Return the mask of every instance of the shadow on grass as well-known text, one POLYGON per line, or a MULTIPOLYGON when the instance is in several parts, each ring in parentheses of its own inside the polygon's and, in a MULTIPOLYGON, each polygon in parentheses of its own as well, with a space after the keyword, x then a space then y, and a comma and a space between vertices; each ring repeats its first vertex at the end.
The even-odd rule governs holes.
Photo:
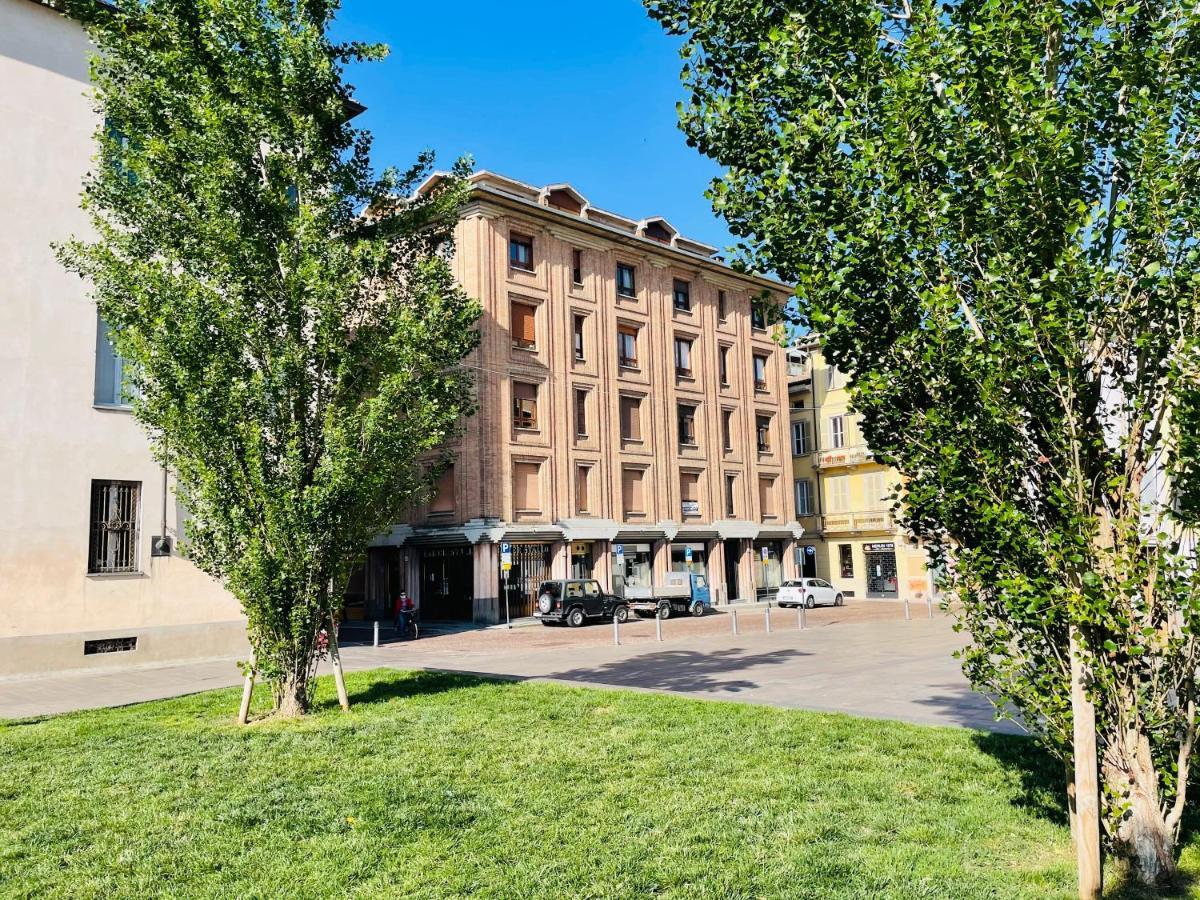
MULTIPOLYGON (((1066 799, 1066 774, 1064 765, 1030 737, 995 733, 974 735, 973 741, 979 749, 999 762, 1006 769, 1017 773, 1020 778, 1020 793, 1012 800, 1015 806, 1063 828, 1069 828, 1066 799)), ((1196 888, 1200 883, 1200 872, 1181 871, 1174 884, 1164 888, 1149 888, 1139 883, 1122 863, 1109 860, 1105 897, 1117 900, 1148 900, 1152 898, 1197 896, 1196 888)), ((1185 812, 1178 847, 1182 850, 1200 831, 1200 811, 1194 805, 1185 812)))
MULTIPOLYGON (((347 678, 349 699, 352 709, 359 704, 368 705, 402 699, 433 695, 449 691, 486 685, 500 685, 513 683, 511 679, 489 678, 482 676, 433 671, 418 671, 409 673, 383 672, 370 675, 370 683, 362 687, 356 687, 355 682, 361 680, 362 675, 351 675, 347 678)), ((337 708, 338 704, 336 696, 323 695, 314 705, 314 712, 337 708)))

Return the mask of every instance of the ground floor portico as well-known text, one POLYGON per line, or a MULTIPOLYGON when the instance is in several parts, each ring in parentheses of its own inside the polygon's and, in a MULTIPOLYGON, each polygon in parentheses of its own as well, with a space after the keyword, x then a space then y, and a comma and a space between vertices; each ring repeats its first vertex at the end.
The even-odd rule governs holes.
POLYGON ((395 598, 402 588, 413 598, 423 621, 465 621, 492 624, 531 615, 541 582, 556 578, 595 578, 606 589, 622 596, 628 587, 651 587, 664 583, 667 573, 689 571, 707 576, 716 605, 770 597, 787 578, 794 577, 798 528, 767 529, 755 523, 734 521, 684 528, 666 522, 650 528, 629 528, 607 521, 564 522, 551 526, 510 526, 500 522, 472 523, 456 528, 417 529, 401 526, 371 546, 362 565, 351 579, 346 598, 346 621, 387 621, 393 614, 395 598))

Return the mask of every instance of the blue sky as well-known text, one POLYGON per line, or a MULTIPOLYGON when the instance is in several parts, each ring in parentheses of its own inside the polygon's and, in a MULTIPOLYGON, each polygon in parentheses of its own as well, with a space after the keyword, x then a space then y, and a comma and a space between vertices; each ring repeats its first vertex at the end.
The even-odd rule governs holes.
POLYGON ((344 0, 336 36, 387 43, 392 53, 385 62, 351 68, 347 76, 368 111, 359 122, 375 134, 375 164, 406 167, 420 149, 434 148, 443 167, 465 152, 474 156, 477 165, 536 185, 565 181, 571 183, 595 205, 636 219, 662 214, 683 234, 723 249, 733 241, 702 194, 718 168, 687 145, 676 126, 675 103, 684 96, 679 80, 678 43, 648 18, 638 0, 549 0, 428 2, 371 0, 344 0))

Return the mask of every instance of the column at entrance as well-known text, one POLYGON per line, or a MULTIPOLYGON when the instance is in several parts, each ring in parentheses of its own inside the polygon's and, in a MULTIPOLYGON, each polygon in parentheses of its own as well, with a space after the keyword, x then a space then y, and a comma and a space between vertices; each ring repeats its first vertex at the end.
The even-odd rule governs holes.
POLYGON ((783 569, 783 579, 787 581, 795 580, 798 576, 798 568, 796 558, 797 542, 794 538, 783 541, 782 559, 783 569))
POLYGON ((728 591, 726 583, 725 548, 725 540, 714 540, 709 543, 709 578, 712 600, 714 604, 728 602, 728 591))
POLYGON ((501 621, 499 572, 499 550, 497 544, 482 541, 474 545, 474 603, 473 616, 475 621, 490 624, 495 624, 501 621))

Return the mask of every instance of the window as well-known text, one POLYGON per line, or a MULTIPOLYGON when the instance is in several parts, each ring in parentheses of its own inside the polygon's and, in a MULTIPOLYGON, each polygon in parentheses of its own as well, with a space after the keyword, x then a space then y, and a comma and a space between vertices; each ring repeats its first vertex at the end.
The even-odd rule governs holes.
POLYGON ((751 323, 753 328, 762 330, 766 328, 766 317, 765 308, 762 300, 753 300, 751 306, 751 323))
POLYGON ((674 342, 675 368, 677 376, 689 377, 693 374, 690 361, 690 357, 693 345, 693 341, 683 338, 675 337, 674 342))
POLYGON ((514 301, 511 304, 511 329, 513 346, 524 349, 534 349, 536 345, 535 317, 536 313, 535 307, 526 303, 514 301))
POLYGON ((805 420, 792 423, 793 456, 803 456, 810 452, 809 425, 805 420))
POLYGON ((736 475, 725 475, 725 496, 726 518, 736 518, 736 475))
POLYGON ((723 448, 727 453, 733 450, 733 438, 732 434, 733 428, 733 410, 722 410, 722 444, 723 448))
POLYGON ((847 579, 854 577, 853 553, 853 545, 845 544, 840 544, 839 548, 840 576, 847 579))
POLYGON ((642 441, 641 416, 641 398, 626 396, 621 396, 619 403, 621 438, 626 441, 642 441))
POLYGON ((644 478, 644 470, 635 468, 622 468, 622 496, 624 513, 627 517, 631 515, 644 515, 646 511, 643 486, 644 478))
POLYGON ((584 330, 586 317, 582 315, 573 315, 573 330, 574 354, 575 360, 581 362, 585 360, 585 353, 584 330))
POLYGON ((823 480, 826 487, 826 511, 832 513, 844 513, 849 511, 850 502, 849 495, 849 476, 841 475, 827 478, 823 480))
POLYGON ((591 511, 590 484, 591 466, 579 464, 576 468, 576 514, 581 515, 588 515, 591 511))
POLYGON ((513 467, 513 507, 516 512, 539 512, 541 508, 540 475, 541 463, 531 462, 516 462, 513 467))
POLYGON ((435 493, 430 506, 430 512, 435 513, 452 512, 455 508, 454 469, 454 464, 447 466, 439 478, 436 486, 435 493))
POLYGON ((129 382, 129 372, 125 360, 117 354, 110 337, 110 329, 105 321, 97 315, 97 322, 94 394, 94 404, 101 406, 129 406, 132 393, 132 386, 129 382))
POLYGON ((693 446, 697 445, 696 426, 696 406, 689 404, 679 404, 677 410, 679 444, 693 446))
POLYGON ((885 483, 884 472, 879 471, 866 474, 863 479, 863 486, 865 505, 866 509, 872 510, 885 509, 888 504, 887 496, 889 491, 885 483))
POLYGON ((637 341, 638 331, 634 326, 620 326, 618 330, 618 362, 620 367, 638 369, 637 341))
POLYGON ((768 387, 767 378, 767 357, 756 353, 753 358, 753 366, 754 386, 756 391, 766 391, 768 387))
POLYGON ((765 518, 777 516, 775 500, 775 477, 759 477, 759 494, 761 515, 765 518))
POLYGON ((770 437, 771 423, 771 417, 767 415, 757 415, 756 421, 757 450, 761 453, 769 453, 771 449, 770 437))
POLYGON ((832 416, 829 421, 830 429, 830 443, 831 447, 836 449, 845 447, 845 425, 844 416, 832 416))
POLYGON ((691 307, 690 298, 690 283, 680 279, 673 280, 673 305, 676 310, 685 311, 690 311, 691 307))
POLYGON ((538 428, 537 403, 538 385, 522 382, 513 382, 513 424, 515 428, 524 429, 534 429, 538 428))
POLYGON ((94 574, 134 573, 138 571, 138 559, 140 492, 141 482, 93 480, 91 485, 89 553, 88 572, 94 574))
POLYGON ((529 272, 533 272, 533 238, 512 233, 510 237, 509 257, 510 261, 510 267, 529 272))
POLYGON ((699 474, 683 472, 680 476, 681 518, 698 517, 701 513, 699 497, 699 474))
POLYGON ((719 349, 719 368, 720 384, 725 387, 729 387, 728 362, 728 358, 731 347, 723 345, 719 349))
POLYGON ((585 389, 576 388, 574 393, 575 401, 575 430, 577 438, 586 438, 588 434, 587 401, 588 391, 585 389))
POLYGON ((719 321, 724 322, 727 317, 727 295, 725 290, 718 290, 718 315, 719 321))
POLYGON ((572 284, 579 286, 583 284, 582 269, 582 250, 578 249, 572 249, 572 284))
POLYGON ((616 271, 616 282, 618 295, 626 297, 634 297, 636 293, 635 272, 634 266, 626 264, 618 263, 616 271))
POLYGON ((795 480, 795 499, 797 516, 807 516, 812 515, 812 484, 810 480, 804 479, 795 480))

